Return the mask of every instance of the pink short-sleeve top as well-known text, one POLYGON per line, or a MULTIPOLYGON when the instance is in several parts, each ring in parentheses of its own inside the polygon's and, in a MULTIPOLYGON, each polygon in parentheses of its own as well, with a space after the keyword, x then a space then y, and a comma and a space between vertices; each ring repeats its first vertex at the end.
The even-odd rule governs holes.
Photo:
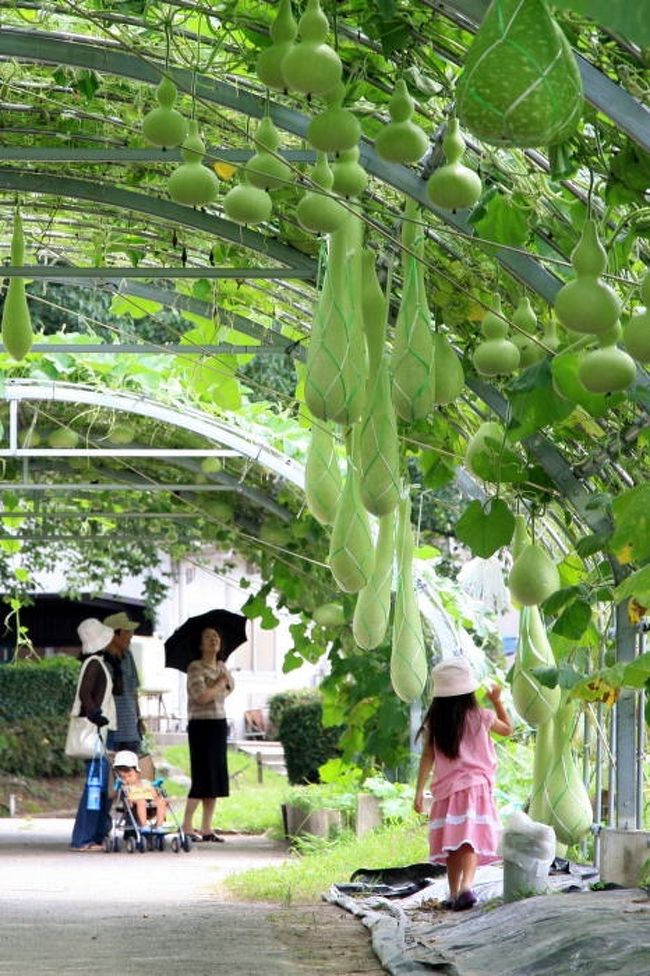
POLYGON ((495 711, 481 708, 467 713, 464 733, 462 737, 458 755, 454 760, 434 750, 434 768, 431 790, 434 800, 441 800, 460 790, 479 785, 487 786, 493 790, 497 763, 495 748, 489 733, 496 719, 495 711))

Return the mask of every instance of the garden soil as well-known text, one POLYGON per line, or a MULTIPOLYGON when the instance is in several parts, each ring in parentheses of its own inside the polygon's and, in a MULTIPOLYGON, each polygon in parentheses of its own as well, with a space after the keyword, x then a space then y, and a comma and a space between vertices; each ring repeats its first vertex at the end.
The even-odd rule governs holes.
POLYGON ((154 973, 163 976, 283 976, 314 973, 318 976, 352 976, 385 972, 371 949, 369 933, 357 919, 337 906, 325 904, 275 906, 234 902, 222 882, 228 874, 281 862, 287 857, 287 845, 260 836, 227 835, 225 844, 196 845, 190 853, 154 852, 128 854, 80 853, 67 850, 73 821, 68 818, 31 818, 0 818, 0 976, 66 976, 81 973, 97 976, 154 973))

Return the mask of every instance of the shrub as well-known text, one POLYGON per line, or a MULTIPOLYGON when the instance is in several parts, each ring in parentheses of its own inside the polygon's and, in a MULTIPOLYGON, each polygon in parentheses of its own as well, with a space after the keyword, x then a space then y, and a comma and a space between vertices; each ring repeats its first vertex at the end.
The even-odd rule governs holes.
POLYGON ((322 728, 322 704, 319 700, 284 708, 278 732, 284 751, 289 784, 315 783, 319 782, 319 767, 339 754, 338 741, 342 731, 341 727, 322 728))
POLYGON ((320 702, 321 698, 320 694, 317 689, 309 688, 291 690, 275 694, 269 700, 269 719, 271 724, 279 731, 284 712, 288 709, 296 705, 316 702, 320 702))

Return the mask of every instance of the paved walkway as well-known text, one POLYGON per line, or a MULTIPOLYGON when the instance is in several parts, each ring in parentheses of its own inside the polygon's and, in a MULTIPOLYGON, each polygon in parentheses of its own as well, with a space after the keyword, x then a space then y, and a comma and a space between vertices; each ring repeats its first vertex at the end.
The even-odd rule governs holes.
MULTIPOLYGON (((228 835, 224 844, 197 845, 190 853, 154 852, 139 854, 71 853, 67 848, 73 821, 64 819, 0 819, 0 975, 5 976, 64 976, 82 972, 87 976, 112 976, 135 973, 159 976, 279 976, 311 972, 281 938, 273 918, 278 906, 229 902, 220 882, 234 872, 281 862, 287 857, 287 845, 260 837, 228 835)), ((358 922, 360 943, 366 934, 358 922)))

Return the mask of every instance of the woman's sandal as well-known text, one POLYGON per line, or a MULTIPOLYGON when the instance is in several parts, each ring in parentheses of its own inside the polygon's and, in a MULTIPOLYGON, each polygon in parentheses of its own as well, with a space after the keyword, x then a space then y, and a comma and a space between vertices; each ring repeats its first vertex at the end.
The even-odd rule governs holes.
POLYGON ((193 831, 185 835, 194 843, 199 843, 203 842, 206 838, 202 834, 197 831, 193 831))
POLYGON ((224 843, 224 838, 217 834, 216 832, 212 831, 211 833, 203 835, 203 839, 205 842, 209 842, 224 843))

